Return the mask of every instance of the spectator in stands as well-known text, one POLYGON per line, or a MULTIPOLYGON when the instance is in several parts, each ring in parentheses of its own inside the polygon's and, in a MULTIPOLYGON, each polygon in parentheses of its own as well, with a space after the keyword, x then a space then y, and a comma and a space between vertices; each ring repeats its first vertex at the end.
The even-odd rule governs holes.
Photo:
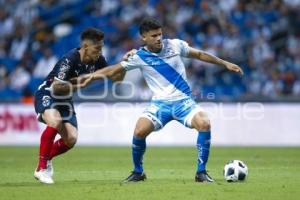
MULTIPOLYGON (((188 38, 189 43, 223 58, 233 60, 244 68, 245 74, 244 81, 238 82, 233 75, 229 75, 219 70, 209 69, 205 71, 201 70, 203 64, 199 62, 192 62, 188 64, 192 77, 193 90, 199 93, 210 91, 215 93, 217 99, 221 99, 226 95, 227 87, 222 80, 233 81, 235 90, 241 92, 232 92, 232 100, 239 100, 249 96, 261 98, 261 96, 277 100, 284 97, 300 96, 299 88, 300 76, 300 1, 290 0, 250 1, 226 0, 183 0, 167 1, 153 0, 149 1, 127 0, 105 0, 101 1, 83 0, 63 0, 58 2, 53 0, 39 1, 32 0, 24 2, 12 0, 0 0, 0 60, 0 64, 6 65, 8 73, 12 71, 25 52, 29 51, 34 57, 27 59, 37 59, 45 45, 53 50, 54 56, 61 55, 64 46, 73 47, 78 46, 78 41, 72 39, 84 28, 92 26, 104 30, 107 36, 104 49, 110 49, 104 52, 107 58, 112 63, 119 60, 119 56, 133 47, 137 47, 139 39, 137 26, 139 19, 147 15, 159 18, 164 24, 164 31, 168 37, 179 38, 188 38), (72 32, 64 37, 56 38, 53 32, 55 25, 68 22, 72 27, 72 32), (68 7, 68 15, 60 10, 66 10, 68 7), (215 78, 218 73, 220 80, 215 78), (278 74, 275 79, 274 73, 278 74)), ((29 75, 35 77, 37 72, 35 72, 29 75)))
POLYGON ((10 88, 14 90, 22 91, 28 84, 30 80, 31 76, 28 70, 24 65, 20 64, 18 64, 14 71, 10 74, 9 79, 10 88))
POLYGON ((40 78, 42 79, 46 77, 53 68, 53 67, 56 63, 58 60, 56 56, 55 56, 50 48, 46 48, 44 49, 43 50, 43 54, 42 56, 38 61, 35 67, 33 72, 33 76, 36 78, 40 78))
POLYGON ((6 67, 7 66, 1 65, 0 66, 0 90, 1 92, 4 88, 5 89, 8 84, 8 73, 6 67))

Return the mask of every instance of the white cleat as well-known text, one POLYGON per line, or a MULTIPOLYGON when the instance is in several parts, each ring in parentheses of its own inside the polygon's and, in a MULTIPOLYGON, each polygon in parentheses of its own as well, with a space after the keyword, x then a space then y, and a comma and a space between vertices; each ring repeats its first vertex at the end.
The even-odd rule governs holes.
POLYGON ((54 171, 53 164, 52 166, 52 162, 53 161, 49 160, 47 162, 47 172, 51 175, 49 176, 53 177, 54 171))
POLYGON ((48 169, 41 169, 40 171, 36 171, 35 169, 34 176, 34 177, 42 183, 49 184, 53 184, 54 182, 51 175, 50 174, 47 170, 48 169))

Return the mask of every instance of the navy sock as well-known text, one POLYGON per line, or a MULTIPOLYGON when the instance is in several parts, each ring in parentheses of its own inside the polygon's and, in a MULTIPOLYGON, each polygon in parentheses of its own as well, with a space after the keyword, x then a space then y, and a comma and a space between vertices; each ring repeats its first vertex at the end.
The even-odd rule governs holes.
POLYGON ((146 139, 144 138, 138 138, 134 136, 132 142, 132 155, 134 166, 134 172, 142 173, 143 171, 143 156, 145 152, 146 148, 146 139))
POLYGON ((211 133, 210 131, 199 131, 197 141, 198 159, 197 168, 197 172, 200 172, 206 170, 206 164, 208 160, 210 147, 211 133))

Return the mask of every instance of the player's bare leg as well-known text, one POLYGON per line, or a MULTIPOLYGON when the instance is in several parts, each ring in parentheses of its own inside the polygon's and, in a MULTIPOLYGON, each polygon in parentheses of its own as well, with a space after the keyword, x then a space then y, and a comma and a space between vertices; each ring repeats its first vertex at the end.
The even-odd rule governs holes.
POLYGON ((55 109, 47 109, 42 115, 43 120, 44 120, 47 125, 46 129, 44 131, 41 136, 40 146, 39 157, 39 161, 38 166, 34 173, 34 177, 43 183, 50 184, 54 183, 51 172, 47 170, 47 166, 50 155, 50 154, 55 137, 59 129, 61 129, 62 125, 62 119, 60 113, 55 109))
POLYGON ((195 128, 198 132, 197 146, 198 154, 197 172, 195 177, 195 181, 198 182, 213 182, 213 180, 207 173, 206 168, 206 164, 208 160, 209 153, 210 147, 210 142, 211 136, 210 129, 211 131, 210 125, 210 121, 208 116, 205 112, 201 111, 197 113, 196 113, 192 120, 192 128, 195 128))
POLYGON ((136 124, 136 126, 134 132, 134 136, 140 138, 146 138, 152 131, 153 133, 154 128, 153 123, 148 119, 144 117, 140 117, 142 118, 139 118, 136 124))
POLYGON ((59 128, 59 133, 61 137, 61 138, 56 141, 53 145, 50 153, 49 160, 50 160, 54 157, 66 152, 67 151, 72 148, 76 144, 78 136, 77 128, 72 125, 73 124, 66 122, 68 123, 63 123, 60 129, 59 128))
POLYGON ((144 117, 141 117, 137 122, 134 132, 134 134, 132 144, 132 156, 134 165, 134 169, 130 176, 123 181, 126 182, 134 182, 143 181, 147 178, 143 170, 143 165, 142 167, 143 161, 143 156, 145 152, 146 148, 146 137, 154 130, 154 126, 152 122, 148 119, 144 117))

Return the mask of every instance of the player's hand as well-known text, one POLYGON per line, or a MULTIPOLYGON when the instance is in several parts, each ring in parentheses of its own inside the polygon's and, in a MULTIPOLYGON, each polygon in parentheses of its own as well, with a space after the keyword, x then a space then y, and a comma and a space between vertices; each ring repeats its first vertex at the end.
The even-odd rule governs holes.
POLYGON ((228 70, 233 71, 238 73, 242 76, 244 73, 242 69, 237 65, 229 62, 227 62, 226 61, 225 66, 228 70))
POLYGON ((87 74, 89 75, 85 75, 81 77, 79 77, 80 79, 78 85, 79 83, 80 88, 81 88, 85 87, 93 81, 93 75, 91 74, 87 74))
POLYGON ((137 51, 136 49, 133 49, 127 52, 126 53, 123 57, 122 59, 125 61, 127 61, 129 57, 134 55, 138 52, 137 51))
POLYGON ((90 75, 91 74, 86 74, 88 75, 84 75, 77 77, 73 77, 75 78, 70 79, 70 82, 73 84, 78 84, 82 83, 86 80, 89 79, 90 75))

